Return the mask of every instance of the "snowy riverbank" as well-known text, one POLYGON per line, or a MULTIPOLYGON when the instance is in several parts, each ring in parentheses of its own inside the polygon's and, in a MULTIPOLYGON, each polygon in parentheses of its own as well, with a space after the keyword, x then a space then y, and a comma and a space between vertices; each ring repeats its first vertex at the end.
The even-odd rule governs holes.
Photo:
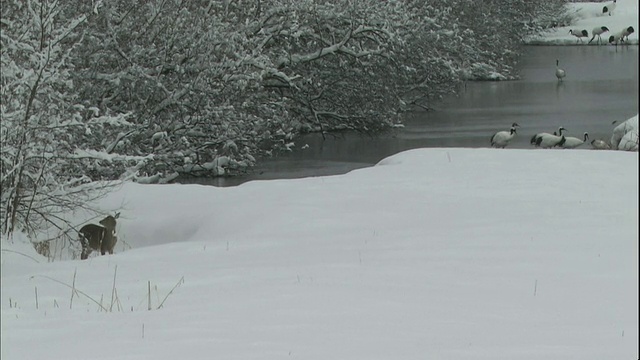
MULTIPOLYGON (((596 27, 606 26, 610 31, 602 34, 602 39, 607 45, 609 36, 616 34, 630 26, 634 26, 635 32, 629 36, 629 44, 638 45, 638 1, 632 0, 619 0, 611 16, 606 15, 602 13, 602 8, 610 2, 604 2, 568 3, 569 12, 575 20, 572 25, 555 28, 545 32, 532 36, 524 42, 529 45, 586 45, 592 36, 592 30, 596 27), (570 29, 576 31, 587 30, 589 34, 588 38, 583 38, 581 42, 574 36, 569 33, 570 29)), ((597 45, 597 38, 590 44, 597 45)))
MULTIPOLYGON (((431 148, 406 151, 380 161, 378 165, 341 175, 289 180, 254 181, 230 188, 190 185, 144 185, 128 183, 99 202, 107 212, 121 211, 115 255, 47 262, 21 237, 1 240, 1 356, 2 360, 57 359, 337 359, 638 359, 638 152, 614 151, 431 148)), ((637 1, 621 0, 613 17, 596 15, 603 3, 571 4, 580 19, 574 26, 556 29, 528 43, 575 45, 568 28, 607 26, 614 31, 637 22, 637 1)), ((637 118, 619 126, 611 140, 633 145, 633 131, 637 132, 637 118)), ((629 39, 637 45, 637 33, 629 39)))
POLYGON ((184 185, 150 186, 127 184, 102 202, 105 209, 123 211, 118 230, 121 241, 115 255, 91 258, 87 261, 59 261, 48 263, 18 241, 2 243, 2 359, 211 359, 274 359, 282 357, 304 359, 407 359, 444 358, 449 359, 634 358, 638 356, 638 152, 611 151, 458 149, 418 149, 387 158, 376 166, 343 175, 292 180, 258 181, 231 188, 184 185), (71 301, 71 289, 57 281, 79 289, 71 301), (123 242, 134 248, 123 252, 123 242))

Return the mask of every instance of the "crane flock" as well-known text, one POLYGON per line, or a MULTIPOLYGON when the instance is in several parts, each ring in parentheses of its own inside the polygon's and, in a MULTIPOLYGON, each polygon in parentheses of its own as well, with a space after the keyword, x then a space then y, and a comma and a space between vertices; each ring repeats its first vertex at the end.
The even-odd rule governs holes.
MULTIPOLYGON (((563 133, 567 130, 561 125, 557 130, 552 133, 543 132, 533 135, 530 140, 530 144, 537 148, 549 149, 553 148, 574 149, 588 142, 589 136, 587 132, 584 132, 581 138, 567 136, 563 133)), ((496 148, 505 148, 514 139, 517 134, 517 129, 521 126, 514 122, 511 126, 509 130, 498 131, 491 136, 490 141, 491 147, 496 148)), ((600 139, 593 139, 590 143, 593 149, 600 150, 611 149, 610 145, 605 141, 600 139)))
MULTIPOLYGON (((550 133, 543 132, 533 135, 530 140, 530 144, 535 147, 547 149, 554 148, 574 149, 581 146, 586 143, 591 145, 592 149, 601 150, 607 150, 611 149, 611 145, 607 141, 600 139, 593 139, 589 142, 589 134, 585 131, 581 137, 566 136, 563 132, 567 132, 565 128, 560 126, 557 131, 550 133)), ((602 43, 602 35, 606 33, 611 34, 608 38, 608 43, 617 47, 618 44, 629 43, 629 36, 635 32, 635 30, 632 25, 613 33, 607 26, 596 26, 591 31, 591 37, 587 44, 591 44, 595 39, 598 45, 602 43)), ((490 139, 490 145, 494 148, 506 148, 510 143, 518 134, 517 130, 520 126, 514 122, 508 130, 499 131, 493 134, 490 139)), ((576 37, 576 43, 583 42, 583 38, 589 38, 589 32, 585 29, 570 29, 569 34, 576 37)), ((559 60, 556 58, 556 65, 555 74, 559 85, 567 75, 565 69, 560 67, 559 60)), ((602 15, 607 15, 611 16, 616 7, 616 0, 614 0, 602 6, 602 15)))

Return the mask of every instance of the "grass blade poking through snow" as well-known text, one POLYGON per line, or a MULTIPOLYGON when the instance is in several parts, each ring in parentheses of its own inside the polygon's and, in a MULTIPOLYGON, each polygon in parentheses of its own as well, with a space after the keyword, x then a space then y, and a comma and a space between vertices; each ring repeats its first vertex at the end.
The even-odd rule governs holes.
POLYGON ((183 283, 184 283, 184 276, 183 276, 170 291, 164 298, 157 308, 155 309, 160 309, 163 305, 166 300, 173 292, 177 287, 183 283))
MULTIPOLYGON (((72 300, 73 298, 73 294, 76 293, 83 295, 96 304, 103 310, 106 312, 108 311, 101 303, 97 301, 87 294, 76 288, 75 287, 75 271, 74 273, 74 286, 72 286, 63 282, 45 275, 35 275, 31 276, 31 280, 32 279, 36 277, 40 277, 45 278, 65 286, 71 289, 72 289, 72 300)), ((71 305, 70 303, 70 307, 71 309, 71 305)))

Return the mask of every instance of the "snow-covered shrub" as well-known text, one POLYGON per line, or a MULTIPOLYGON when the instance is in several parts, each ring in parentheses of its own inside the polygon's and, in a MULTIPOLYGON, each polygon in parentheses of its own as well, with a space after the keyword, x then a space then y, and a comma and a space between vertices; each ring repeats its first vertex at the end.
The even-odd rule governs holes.
POLYGON ((166 1, 120 0, 71 4, 45 1, 7 2, 2 11, 3 44, 16 36, 18 29, 29 27, 30 35, 21 40, 25 45, 3 49, 3 63, 26 67, 8 74, 5 95, 14 84, 10 74, 24 74, 15 81, 32 81, 37 102, 27 102, 29 85, 17 92, 32 121, 49 121, 65 127, 64 131, 51 131, 46 135, 55 137, 56 150, 74 154, 76 161, 66 163, 65 173, 87 176, 91 179, 167 179, 182 171, 195 175, 228 175, 245 171, 261 156, 290 149, 301 132, 347 130, 375 133, 397 126, 400 112, 413 104, 427 109, 445 95, 453 93, 462 79, 512 79, 520 39, 558 12, 565 0, 528 1, 414 0, 384 2, 372 0, 293 1, 166 1), (203 166, 225 156, 231 160, 224 166, 203 166), (47 105, 39 99, 46 93, 47 105), (41 22, 45 33, 37 33, 41 22))
MULTIPOLYGON (((6 235, 19 230, 31 235, 46 229, 69 229, 71 225, 64 219, 64 214, 87 206, 88 201, 103 194, 108 190, 108 186, 87 175, 87 166, 76 155, 76 150, 88 145, 84 137, 100 138, 101 129, 107 123, 124 121, 124 116, 95 116, 95 111, 83 103, 75 92, 76 86, 71 75, 74 69, 72 53, 82 40, 81 29, 87 20, 87 15, 76 12, 73 6, 55 2, 33 0, 29 2, 17 1, 4 1, 2 5, 2 18, 1 55, 2 71, 0 75, 1 86, 0 161, 1 186, 0 205, 1 232, 6 235)), ((46 250, 46 245, 41 244, 39 249, 46 250)))

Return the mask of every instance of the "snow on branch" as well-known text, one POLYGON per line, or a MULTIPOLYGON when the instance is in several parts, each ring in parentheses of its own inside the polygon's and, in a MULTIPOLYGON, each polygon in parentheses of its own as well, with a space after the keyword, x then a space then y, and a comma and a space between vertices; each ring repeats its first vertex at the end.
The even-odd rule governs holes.
POLYGON ((151 154, 143 156, 128 155, 124 155, 109 153, 102 151, 93 150, 87 149, 84 150, 80 149, 76 149, 73 154, 71 154, 67 157, 70 159, 92 159, 106 161, 110 162, 135 161, 151 161, 155 158, 154 154, 151 154))
POLYGON ((326 56, 338 53, 343 53, 356 58, 373 55, 379 55, 384 53, 384 50, 380 48, 371 50, 354 51, 345 46, 351 39, 356 39, 359 35, 370 34, 368 33, 378 35, 383 34, 386 36, 390 36, 387 32, 381 29, 363 26, 361 24, 357 29, 348 32, 340 42, 327 46, 309 54, 301 55, 294 54, 280 60, 278 64, 278 68, 289 65, 314 61, 326 56))

